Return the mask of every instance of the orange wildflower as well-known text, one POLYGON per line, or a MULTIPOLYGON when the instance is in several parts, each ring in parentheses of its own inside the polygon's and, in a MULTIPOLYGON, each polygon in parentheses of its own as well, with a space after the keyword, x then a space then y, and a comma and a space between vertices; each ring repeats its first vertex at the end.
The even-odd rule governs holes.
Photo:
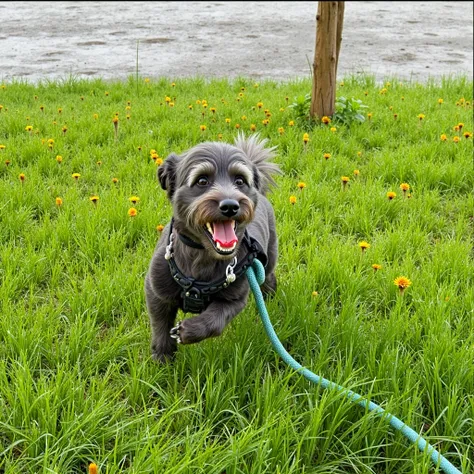
POLYGON ((399 289, 401 294, 402 293, 413 283, 409 280, 409 279, 403 276, 399 276, 401 277, 397 277, 394 281, 394 283, 399 289))

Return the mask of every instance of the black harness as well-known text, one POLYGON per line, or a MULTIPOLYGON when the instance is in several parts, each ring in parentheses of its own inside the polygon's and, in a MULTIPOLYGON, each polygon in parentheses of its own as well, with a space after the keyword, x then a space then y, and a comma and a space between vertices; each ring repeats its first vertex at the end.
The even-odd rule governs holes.
MULTIPOLYGON (((262 247, 257 240, 249 236, 246 229, 243 237, 242 244, 247 251, 244 257, 241 261, 237 261, 237 256, 227 267, 225 276, 218 280, 210 282, 202 282, 186 276, 179 269, 174 258, 173 249, 173 231, 171 222, 170 228, 168 245, 166 249, 165 257, 168 262, 172 278, 182 288, 181 297, 183 300, 183 311, 193 313, 200 313, 210 304, 212 295, 226 288, 232 283, 242 276, 256 257, 265 267, 267 263, 267 257, 262 247)), ((184 244, 197 249, 205 249, 202 245, 181 234, 177 235, 184 244)))

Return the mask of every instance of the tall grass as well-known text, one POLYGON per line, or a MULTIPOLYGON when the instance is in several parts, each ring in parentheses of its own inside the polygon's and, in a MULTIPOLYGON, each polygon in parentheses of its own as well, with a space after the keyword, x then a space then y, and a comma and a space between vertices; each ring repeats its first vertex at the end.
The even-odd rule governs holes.
POLYGON ((181 348, 174 364, 160 367, 150 360, 150 336, 142 283, 160 230, 171 216, 171 209, 156 179, 157 165, 171 152, 179 153, 203 140, 233 141, 238 129, 250 134, 251 127, 278 146, 278 163, 284 172, 270 198, 275 208, 280 245, 277 296, 267 306, 277 331, 289 353, 314 372, 370 398, 407 423, 466 474, 474 470, 474 270, 473 253, 474 185, 472 138, 463 134, 472 131, 472 81, 464 77, 422 84, 393 81, 380 87, 372 78, 353 78, 340 83, 337 94, 362 100, 372 118, 351 125, 319 124, 310 131, 308 145, 302 144, 305 130, 289 105, 310 90, 309 80, 287 83, 193 79, 175 81, 164 79, 110 83, 74 79, 33 85, 23 82, 3 84, 0 88, 0 299, 0 473, 85 473, 90 462, 98 463, 100 473, 382 473, 405 474, 439 472, 426 454, 420 453, 383 420, 356 407, 337 392, 320 390, 283 365, 273 351, 258 320, 253 299, 220 338, 181 348), (393 282, 397 276, 406 276, 413 284, 402 293, 393 282), (405 194, 399 187, 403 181, 411 187, 405 194), (363 240, 371 245, 363 252, 358 244, 363 240), (112 119, 118 113, 117 137, 112 119), (138 211, 134 218, 127 213, 132 206, 138 211), (129 197, 138 196, 141 200, 133 206, 129 197))

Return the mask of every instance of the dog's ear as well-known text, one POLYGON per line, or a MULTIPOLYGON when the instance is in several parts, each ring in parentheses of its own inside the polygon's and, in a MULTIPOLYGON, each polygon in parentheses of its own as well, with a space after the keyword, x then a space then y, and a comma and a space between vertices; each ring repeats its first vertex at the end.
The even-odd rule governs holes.
POLYGON ((161 166, 159 166, 157 173, 158 179, 160 183, 163 190, 167 191, 169 199, 171 200, 173 196, 175 190, 176 180, 176 170, 179 157, 173 153, 169 155, 161 166))

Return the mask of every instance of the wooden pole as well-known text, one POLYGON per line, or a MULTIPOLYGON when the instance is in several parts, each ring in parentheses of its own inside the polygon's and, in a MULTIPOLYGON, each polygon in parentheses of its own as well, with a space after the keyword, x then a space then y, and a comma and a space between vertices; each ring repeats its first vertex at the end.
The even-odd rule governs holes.
POLYGON ((337 70, 340 50, 341 48, 342 40, 343 22, 344 18, 345 2, 343 1, 338 1, 337 14, 337 24, 336 47, 336 76, 337 74, 337 70))
POLYGON ((320 118, 324 116, 332 116, 335 111, 337 68, 338 58, 342 40, 342 33, 344 9, 344 2, 328 1, 319 1, 316 19, 316 40, 315 53, 313 65, 313 81, 312 96, 310 112, 311 117, 315 117, 320 118))

